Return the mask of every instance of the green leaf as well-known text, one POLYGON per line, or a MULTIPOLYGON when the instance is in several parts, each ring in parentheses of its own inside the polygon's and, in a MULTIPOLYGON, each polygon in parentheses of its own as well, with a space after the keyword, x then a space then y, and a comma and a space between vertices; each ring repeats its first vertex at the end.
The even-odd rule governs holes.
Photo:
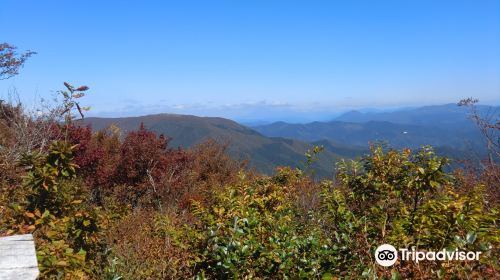
POLYGON ((50 214, 49 210, 46 209, 42 215, 42 218, 47 218, 50 214))
POLYGON ((324 273, 321 278, 323 280, 329 280, 333 279, 333 275, 331 273, 327 272, 328 273, 324 273))
POLYGON ((468 232, 466 236, 466 240, 468 244, 473 244, 475 241, 477 237, 477 234, 473 232, 468 232))
POLYGON ((440 184, 438 182, 434 181, 431 180, 430 183, 431 187, 435 188, 439 187, 440 184))
POLYGON ((445 276, 446 270, 442 267, 437 271, 437 275, 439 279, 441 279, 445 276))

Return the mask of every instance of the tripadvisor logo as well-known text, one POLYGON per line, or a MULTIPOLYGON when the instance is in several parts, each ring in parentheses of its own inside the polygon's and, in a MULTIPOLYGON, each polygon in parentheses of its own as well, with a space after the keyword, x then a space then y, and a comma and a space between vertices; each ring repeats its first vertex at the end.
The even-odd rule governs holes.
MULTIPOLYGON (((411 250, 407 249, 399 249, 399 256, 402 261, 413 261, 417 263, 420 261, 427 260, 436 261, 434 260, 445 261, 443 260, 452 261, 452 260, 459 261, 478 261, 480 256, 482 252, 476 251, 477 252, 469 251, 459 251, 457 248, 453 251, 448 251, 444 249, 440 251, 416 251, 414 246, 411 250)), ((390 244, 383 244, 376 249, 375 254, 375 259, 378 264, 385 267, 391 266, 397 261, 398 257, 398 250, 390 244)))
POLYGON ((375 259, 378 264, 385 267, 391 266, 397 261, 398 257, 397 250, 392 245, 388 244, 383 244, 376 249, 375 254, 375 259))

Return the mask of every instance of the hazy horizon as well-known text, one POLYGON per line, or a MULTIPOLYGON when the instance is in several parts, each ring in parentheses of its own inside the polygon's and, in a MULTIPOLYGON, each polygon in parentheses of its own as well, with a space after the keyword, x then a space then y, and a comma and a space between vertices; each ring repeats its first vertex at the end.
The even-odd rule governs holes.
MULTIPOLYGON (((200 117, 217 117, 229 119, 245 125, 259 125, 268 124, 276 122, 297 123, 326 122, 335 120, 344 114, 354 111, 367 114, 374 113, 385 113, 411 111, 410 110, 428 107, 441 107, 450 105, 458 107, 457 103, 448 103, 446 104, 436 104, 420 106, 373 108, 368 107, 347 109, 336 111, 331 110, 303 111, 297 110, 292 106, 278 106, 274 107, 267 104, 243 104, 233 107, 220 107, 207 111, 205 107, 201 110, 195 107, 179 109, 158 107, 159 108, 151 108, 145 111, 117 111, 93 113, 88 114, 87 117, 104 118, 117 118, 140 117, 159 114, 190 115, 200 117)), ((489 104, 479 103, 477 108, 491 107, 496 113, 500 108, 498 104, 489 104)), ((468 110, 464 107, 464 114, 468 110)))

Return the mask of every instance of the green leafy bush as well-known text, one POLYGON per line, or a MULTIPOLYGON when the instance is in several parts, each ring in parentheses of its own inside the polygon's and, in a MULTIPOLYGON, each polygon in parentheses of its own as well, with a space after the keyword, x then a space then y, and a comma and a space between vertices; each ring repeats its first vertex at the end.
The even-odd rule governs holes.
POLYGON ((66 278, 83 277, 91 274, 98 264, 103 248, 100 232, 104 226, 104 219, 97 208, 85 203, 86 194, 81 183, 75 176, 76 167, 72 162, 72 148, 64 142, 55 141, 49 148, 47 154, 31 154, 22 159, 22 163, 27 169, 24 186, 28 189, 28 194, 25 198, 11 204, 11 227, 7 233, 19 232, 24 233, 29 232, 33 233, 36 239, 38 261, 42 277, 51 278, 66 278))
POLYGON ((249 180, 242 174, 239 182, 229 186, 217 193, 213 205, 208 206, 196 205, 194 212, 199 221, 194 248, 198 254, 195 266, 199 276, 218 279, 223 278, 318 278, 326 268, 328 268, 333 257, 328 240, 324 238, 318 228, 314 228, 298 223, 298 212, 293 202, 293 185, 288 181, 298 174, 284 170, 275 177, 249 180))
POLYGON ((398 151, 394 150, 385 151, 380 147, 372 147, 372 154, 359 161, 343 162, 339 165, 337 177, 340 185, 326 184, 322 195, 324 200, 323 215, 325 222, 325 230, 335 237, 333 242, 346 249, 340 255, 347 256, 336 271, 348 270, 351 275, 391 276, 390 271, 374 264, 373 253, 377 246, 388 243, 398 248, 420 248, 425 250, 464 249, 484 252, 482 263, 469 264, 457 263, 434 263, 422 268, 406 267, 412 263, 395 265, 392 272, 407 277, 437 277, 449 272, 462 278, 472 271, 487 272, 486 267, 495 267, 499 232, 495 221, 499 210, 489 208, 484 199, 483 188, 479 185, 460 195, 454 187, 460 183, 444 170, 448 161, 435 155, 431 148, 425 146, 417 153, 413 153, 409 150, 398 151))

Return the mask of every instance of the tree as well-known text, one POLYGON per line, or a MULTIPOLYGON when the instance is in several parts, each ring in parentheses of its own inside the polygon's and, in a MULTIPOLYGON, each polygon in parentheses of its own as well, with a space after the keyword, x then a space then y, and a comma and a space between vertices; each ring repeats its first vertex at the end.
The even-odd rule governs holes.
POLYGON ((469 108, 470 114, 470 119, 474 121, 483 136, 487 142, 487 147, 489 152, 489 156, 488 160, 490 165, 495 165, 494 157, 500 158, 500 115, 496 112, 491 113, 493 114, 488 114, 488 116, 481 116, 476 107, 476 104, 480 101, 477 99, 471 98, 467 98, 459 101, 458 106, 461 106, 469 108))
POLYGON ((12 77, 18 74, 20 69, 24 64, 27 59, 37 52, 30 51, 20 54, 16 52, 17 47, 14 46, 7 43, 2 43, 0 46, 0 80, 4 80, 12 77))

